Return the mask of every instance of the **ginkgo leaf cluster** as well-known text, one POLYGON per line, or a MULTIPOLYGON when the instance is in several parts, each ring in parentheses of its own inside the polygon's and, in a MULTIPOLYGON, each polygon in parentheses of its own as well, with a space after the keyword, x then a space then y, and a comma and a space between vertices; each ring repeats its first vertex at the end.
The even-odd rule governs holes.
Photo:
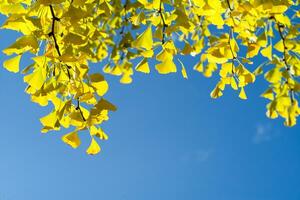
POLYGON ((27 0, 1 0, 0 13, 7 17, 1 28, 20 32, 22 36, 2 51, 8 56, 2 66, 11 72, 24 74, 24 82, 28 85, 25 91, 31 96, 31 100, 42 106, 53 105, 51 112, 40 119, 42 126, 42 132, 55 131, 72 128, 72 131, 62 136, 62 141, 74 148, 81 146, 81 134, 88 132, 91 139, 90 145, 86 151, 89 155, 100 153, 99 141, 108 139, 102 128, 102 123, 108 120, 110 111, 115 111, 116 107, 104 97, 110 88, 105 78, 106 74, 120 76, 120 82, 124 84, 132 83, 135 71, 147 74, 156 71, 161 74, 179 73, 187 80, 192 70, 206 77, 218 76, 219 80, 210 94, 212 98, 220 98, 228 87, 238 92, 238 98, 247 99, 247 86, 255 81, 261 75, 269 84, 261 96, 268 99, 267 116, 271 118, 283 117, 285 126, 294 126, 300 113, 298 102, 300 67, 299 16, 299 1, 295 0, 147 0, 27 0), (19 66, 25 53, 31 54, 31 63, 27 66, 19 66), (191 56, 198 61, 193 67, 183 61, 184 56, 191 56), (91 63, 97 63, 98 68, 91 70, 91 63), (253 62, 261 59, 261 63, 253 62))

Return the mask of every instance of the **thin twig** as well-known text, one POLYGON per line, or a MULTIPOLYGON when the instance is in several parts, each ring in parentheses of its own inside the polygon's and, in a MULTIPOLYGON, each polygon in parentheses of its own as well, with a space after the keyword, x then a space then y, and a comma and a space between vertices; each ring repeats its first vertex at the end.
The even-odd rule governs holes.
POLYGON ((83 120, 83 121, 87 121, 86 120, 84 116, 80 106, 80 102, 78 98, 77 101, 77 105, 76 110, 79 110, 81 116, 83 120))
POLYGON ((283 35, 283 33, 281 29, 282 27, 278 22, 277 25, 280 37, 282 41, 284 48, 283 56, 284 56, 283 60, 285 64, 287 72, 288 71, 290 70, 290 68, 287 62, 286 55, 286 48, 287 50, 285 38, 283 35))
MULTIPOLYGON (((283 34, 283 30, 282 32, 281 28, 284 28, 284 25, 282 25, 278 22, 276 22, 276 23, 280 37, 282 41, 284 49, 283 52, 283 61, 285 65, 286 70, 288 73, 291 79, 293 79, 294 75, 291 73, 289 64, 287 62, 287 55, 286 57, 287 53, 286 50, 288 49, 286 45, 286 40, 283 34)), ((294 102, 294 90, 288 85, 289 87, 289 95, 291 99, 292 102, 294 102)), ((288 84, 288 80, 285 82, 288 84)))
POLYGON ((57 52, 60 57, 61 55, 61 54, 57 40, 56 36, 55 35, 55 23, 56 21, 60 21, 60 19, 55 16, 55 13, 52 5, 49 5, 52 17, 52 23, 51 32, 47 35, 52 36, 53 40, 54 40, 54 44, 57 52))
POLYGON ((230 0, 226 0, 228 7, 230 10, 231 11, 233 11, 233 7, 232 9, 229 1, 230 0))
POLYGON ((162 44, 166 43, 165 42, 166 33, 165 32, 167 27, 167 23, 166 25, 165 21, 162 11, 162 4, 163 6, 162 0, 160 0, 160 7, 158 12, 160 15, 161 19, 163 23, 162 32, 162 44))

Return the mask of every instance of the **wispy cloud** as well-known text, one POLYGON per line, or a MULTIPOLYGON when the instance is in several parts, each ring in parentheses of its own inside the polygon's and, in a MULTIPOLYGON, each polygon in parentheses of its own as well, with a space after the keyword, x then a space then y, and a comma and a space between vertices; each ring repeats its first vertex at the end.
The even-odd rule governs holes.
POLYGON ((196 162, 198 163, 203 162, 207 162, 205 161, 209 160, 213 153, 213 150, 209 149, 198 149, 198 150, 190 152, 188 152, 181 156, 180 159, 183 162, 196 162))
POLYGON ((212 153, 212 151, 210 150, 199 150, 195 152, 195 160, 199 162, 203 162, 207 160, 208 160, 212 153))
POLYGON ((279 131, 274 129, 271 124, 260 124, 256 126, 256 130, 255 134, 253 138, 253 142, 256 144, 257 144, 270 141, 271 140, 274 138, 279 136, 279 131))

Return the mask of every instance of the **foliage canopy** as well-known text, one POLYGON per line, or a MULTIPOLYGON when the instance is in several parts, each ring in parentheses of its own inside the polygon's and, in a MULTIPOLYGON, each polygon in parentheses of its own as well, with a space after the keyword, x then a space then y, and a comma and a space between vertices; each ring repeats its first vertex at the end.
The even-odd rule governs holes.
POLYGON ((25 53, 29 53, 32 59, 31 65, 22 67, 23 79, 28 85, 26 92, 31 96, 31 100, 42 106, 47 106, 49 102, 53 104, 53 110, 46 116, 40 119, 43 126, 42 132, 74 127, 74 131, 63 136, 62 141, 77 149, 81 142, 77 132, 88 130, 92 139, 87 151, 88 155, 100 153, 100 147, 96 139, 107 140, 108 137, 101 128, 101 124, 109 119, 108 115, 110 111, 115 111, 116 107, 103 97, 109 88, 103 74, 90 69, 89 65, 96 62, 103 66, 103 73, 120 76, 120 83, 131 84, 134 71, 148 74, 153 66, 160 74, 174 73, 179 70, 184 78, 188 78, 184 63, 179 59, 183 56, 193 56, 200 60, 193 69, 208 78, 218 73, 220 79, 211 93, 211 98, 218 98, 222 96, 226 86, 238 91, 240 99, 247 99, 245 89, 248 84, 254 83, 257 76, 262 75, 270 84, 262 96, 270 100, 267 106, 267 116, 271 118, 283 117, 285 126, 294 126, 300 111, 297 96, 300 90, 299 76, 300 72, 299 13, 299 1, 290 0, 124 0, 0 0, 0 12, 7 17, 1 28, 20 32, 22 36, 17 39, 15 43, 2 51, 10 57, 2 64, 7 70, 16 73, 20 71, 20 60, 25 53), (262 57, 266 60, 258 65, 253 63, 254 57, 262 57))

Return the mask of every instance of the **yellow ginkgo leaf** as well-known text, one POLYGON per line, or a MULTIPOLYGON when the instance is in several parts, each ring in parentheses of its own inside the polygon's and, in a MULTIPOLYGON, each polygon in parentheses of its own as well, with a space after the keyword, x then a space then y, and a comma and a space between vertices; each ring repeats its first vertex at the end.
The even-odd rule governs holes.
POLYGON ((15 73, 19 72, 19 67, 20 63, 21 55, 17 55, 19 56, 16 56, 5 61, 4 60, 3 67, 6 69, 11 72, 15 73))
POLYGON ((260 49, 260 46, 256 44, 249 44, 248 47, 247 53, 246 57, 248 58, 252 58, 257 55, 260 49))
POLYGON ((266 47, 267 45, 267 32, 265 31, 259 35, 257 39, 257 44, 262 47, 266 47))
POLYGON ((228 77, 228 74, 231 75, 234 68, 235 67, 231 64, 233 63, 225 63, 221 65, 221 71, 220 69, 219 75, 224 78, 228 77))
POLYGON ((190 53, 194 50, 193 49, 190 44, 186 43, 185 44, 185 45, 182 51, 181 50, 181 54, 185 55, 192 54, 194 56, 197 54, 195 53, 190 53))
POLYGON ((96 126, 91 126, 89 129, 91 135, 93 136, 97 134, 98 130, 96 126))
POLYGON ((60 124, 58 120, 56 112, 51 112, 51 113, 41 118, 40 117, 40 121, 44 127, 43 126, 42 132, 45 133, 51 130, 59 130, 60 124))
POLYGON ((147 59, 144 59, 139 63, 138 64, 135 69, 137 69, 135 70, 143 73, 148 73, 146 74, 150 73, 150 69, 148 64, 147 59))
POLYGON ((274 15, 275 18, 277 22, 278 22, 284 25, 290 26, 291 24, 290 18, 288 16, 281 14, 277 14, 279 15, 274 15))
POLYGON ((120 83, 124 84, 128 84, 132 83, 132 79, 130 75, 125 74, 121 77, 120 82, 120 83))
POLYGON ((101 98, 95 106, 96 110, 106 110, 115 111, 117 110, 116 106, 115 106, 108 101, 102 98, 101 98))
POLYGON ((275 68, 270 70, 265 74, 265 79, 271 83, 277 83, 281 81, 282 77, 282 73, 279 68, 275 68))
POLYGON ((195 70, 199 72, 203 72, 203 64, 201 61, 197 63, 193 68, 195 70))
POLYGON ((62 141, 69 145, 73 148, 76 148, 80 146, 81 142, 77 132, 72 132, 70 133, 69 133, 65 135, 62 137, 62 141))
POLYGON ((232 89, 237 90, 238 90, 238 87, 236 82, 234 78, 232 76, 230 79, 230 84, 232 88, 232 89))
POLYGON ((214 71, 215 71, 219 68, 218 67, 216 63, 208 63, 208 64, 205 68, 205 70, 203 74, 205 77, 211 77, 214 71))
POLYGON ((273 29, 272 26, 270 26, 267 32, 267 35, 271 37, 274 37, 273 29))
POLYGON ((33 95, 31 97, 32 102, 38 103, 40 106, 46 106, 48 105, 48 101, 47 96, 43 96, 41 95, 37 96, 33 95))
POLYGON ((38 42, 37 41, 36 37, 32 36, 23 36, 19 38, 18 38, 14 44, 13 44, 9 47, 3 50, 3 53, 7 54, 5 55, 10 55, 14 53, 19 54, 23 53, 27 51, 31 51, 32 53, 36 53, 39 46, 38 42))
POLYGON ((98 154, 101 150, 100 146, 98 144, 94 138, 92 138, 91 142, 87 150, 86 151, 87 154, 92 155, 98 154))
POLYGON ((218 13, 215 14, 215 15, 208 17, 212 20, 210 20, 212 24, 216 25, 217 26, 219 27, 217 28, 222 28, 223 24, 224 26, 224 21, 222 17, 223 16, 218 13))
POLYGON ((98 133, 95 135, 102 140, 108 140, 108 135, 105 133, 104 132, 101 128, 98 133))
POLYGON ((26 13, 26 11, 22 5, 20 4, 22 3, 17 3, 5 4, 5 0, 4 2, 1 2, 0 7, 0 11, 1 13, 6 15, 13 14, 21 14, 26 13))
POLYGON ((222 90, 218 87, 218 84, 210 94, 211 98, 215 98, 214 99, 221 97, 223 94, 222 90))
POLYGON ((24 77, 24 82, 28 83, 31 86, 36 89, 40 89, 43 85, 46 79, 46 71, 44 67, 38 67, 38 68, 34 70, 34 72, 24 77))
POLYGON ((115 75, 118 76, 122 75, 122 71, 120 66, 117 65, 113 67, 109 72, 111 75, 115 75))
POLYGON ((298 105, 298 102, 297 101, 293 101, 290 106, 289 108, 289 112, 287 117, 286 118, 285 125, 288 126, 292 127, 292 126, 296 125, 297 117, 299 115, 300 109, 298 105))
POLYGON ((244 87, 241 87, 241 92, 240 90, 239 98, 246 100, 247 98, 247 96, 245 92, 244 87))
POLYGON ((225 56, 221 54, 219 50, 217 51, 213 51, 215 52, 209 53, 207 55, 207 59, 209 63, 216 63, 220 64, 224 63, 228 61, 228 58, 224 57, 225 56))
POLYGON ((155 67, 157 71, 161 74, 165 74, 178 72, 177 71, 177 70, 176 66, 172 60, 166 59, 168 60, 163 61, 163 62, 156 65, 155 67))
POLYGON ((180 62, 182 69, 181 71, 183 78, 188 79, 187 73, 183 63, 181 62, 183 61, 177 60, 180 62))
POLYGON ((154 51, 152 50, 145 50, 147 51, 143 51, 140 53, 143 57, 148 58, 152 58, 154 54, 154 51))
POLYGON ((271 10, 270 13, 279 14, 283 13, 289 8, 285 5, 273 5, 271 10))
POLYGON ((102 96, 107 92, 109 87, 108 84, 102 75, 98 73, 96 73, 91 75, 90 74, 91 84, 95 89, 96 90, 98 95, 101 96, 102 96))
POLYGON ((95 136, 102 140, 108 140, 108 137, 100 127, 98 128, 94 126, 91 126, 90 129, 90 134, 93 136, 95 136))
POLYGON ((261 53, 262 55, 270 60, 272 60, 272 46, 270 45, 268 46, 262 50, 261 49, 261 53))
POLYGON ((254 71, 253 74, 256 76, 263 74, 263 65, 258 66, 254 71))
POLYGON ((164 62, 166 60, 171 60, 173 59, 173 55, 168 51, 164 48, 163 48, 160 53, 157 54, 156 59, 159 61, 164 62))
POLYGON ((261 93, 261 97, 262 97, 266 98, 270 100, 274 100, 274 96, 272 88, 270 88, 267 90, 262 94, 261 93))
POLYGON ((138 37, 133 43, 133 47, 138 48, 143 48, 147 50, 150 50, 152 48, 153 44, 152 32, 151 25, 149 25, 147 29, 139 36, 138 37))
POLYGON ((274 46, 275 49, 280 52, 284 52, 284 46, 282 41, 281 40, 277 42, 274 46))

